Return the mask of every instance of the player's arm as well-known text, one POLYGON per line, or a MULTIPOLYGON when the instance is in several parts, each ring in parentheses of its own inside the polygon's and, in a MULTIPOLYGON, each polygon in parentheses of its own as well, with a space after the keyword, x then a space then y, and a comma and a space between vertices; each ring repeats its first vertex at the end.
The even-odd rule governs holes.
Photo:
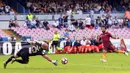
POLYGON ((101 38, 100 36, 98 37, 97 38, 96 42, 100 42, 101 38))
POLYGON ((107 34, 113 39, 119 39, 113 36, 109 33, 107 34))
POLYGON ((110 38, 116 39, 117 39, 117 38, 113 36, 110 38))
POLYGON ((52 62, 52 61, 47 55, 43 55, 41 56, 50 62, 52 62))
POLYGON ((46 55, 42 55, 43 59, 44 58, 55 65, 56 67, 58 65, 57 60, 53 60, 46 55))

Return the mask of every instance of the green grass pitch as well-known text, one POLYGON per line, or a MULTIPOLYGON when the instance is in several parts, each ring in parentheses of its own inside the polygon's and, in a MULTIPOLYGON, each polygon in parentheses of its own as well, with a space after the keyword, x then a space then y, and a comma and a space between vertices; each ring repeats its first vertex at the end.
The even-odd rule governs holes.
POLYGON ((107 56, 108 61, 109 62, 105 63, 100 62, 101 57, 102 59, 102 54, 100 53, 94 53, 96 54, 92 53, 94 54, 68 54, 52 55, 48 55, 49 57, 53 59, 57 59, 59 64, 58 66, 55 66, 51 63, 50 63, 46 60, 40 56, 30 57, 30 61, 29 64, 25 65, 20 64, 15 62, 14 64, 8 64, 7 69, 3 69, 3 62, 9 58, 9 56, 0 56, 0 73, 130 73, 130 56, 126 56, 122 54, 112 53, 108 53, 107 56), (65 65, 61 64, 61 58, 62 58, 64 57, 68 58, 69 63, 65 65))

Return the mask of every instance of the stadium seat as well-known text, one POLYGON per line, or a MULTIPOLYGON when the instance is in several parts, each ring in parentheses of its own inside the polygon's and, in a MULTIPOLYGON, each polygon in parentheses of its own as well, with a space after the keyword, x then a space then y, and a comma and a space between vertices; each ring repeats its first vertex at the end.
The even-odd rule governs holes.
MULTIPOLYGON (((50 28, 50 30, 48 30, 48 31, 43 28, 29 29, 30 28, 21 27, 18 27, 14 28, 10 28, 13 30, 18 34, 22 36, 30 36, 36 39, 43 39, 41 38, 48 39, 52 39, 55 31, 58 29, 54 28, 50 28)), ((89 38, 91 38, 91 36, 99 36, 101 34, 101 30, 99 29, 93 29, 91 30, 87 28, 82 30, 77 30, 74 32, 69 32, 70 36, 70 38, 73 38, 74 37, 78 39, 79 40, 80 40, 84 37, 89 38)), ((116 29, 110 28, 108 30, 111 34, 115 36, 116 34, 116 37, 125 38, 130 38, 129 35, 130 37, 130 32, 129 31, 130 29, 124 28, 123 29, 121 28, 116 29)), ((63 29, 65 30, 58 31, 62 38, 64 35, 64 33, 66 29, 64 27, 63 29)))

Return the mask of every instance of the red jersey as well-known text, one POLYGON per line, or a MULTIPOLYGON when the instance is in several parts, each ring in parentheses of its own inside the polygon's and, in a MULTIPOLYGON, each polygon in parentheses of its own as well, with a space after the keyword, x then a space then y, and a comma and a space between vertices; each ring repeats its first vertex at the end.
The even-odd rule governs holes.
POLYGON ((106 46, 111 44, 110 40, 110 36, 111 37, 113 36, 108 32, 104 32, 106 33, 102 33, 100 36, 101 41, 102 39, 103 46, 106 46))

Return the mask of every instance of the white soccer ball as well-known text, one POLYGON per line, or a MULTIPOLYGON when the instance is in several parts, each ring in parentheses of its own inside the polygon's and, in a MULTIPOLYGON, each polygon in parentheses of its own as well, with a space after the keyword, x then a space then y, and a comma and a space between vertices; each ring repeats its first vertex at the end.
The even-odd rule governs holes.
POLYGON ((63 64, 67 64, 68 63, 68 59, 66 58, 62 58, 61 63, 63 64))

